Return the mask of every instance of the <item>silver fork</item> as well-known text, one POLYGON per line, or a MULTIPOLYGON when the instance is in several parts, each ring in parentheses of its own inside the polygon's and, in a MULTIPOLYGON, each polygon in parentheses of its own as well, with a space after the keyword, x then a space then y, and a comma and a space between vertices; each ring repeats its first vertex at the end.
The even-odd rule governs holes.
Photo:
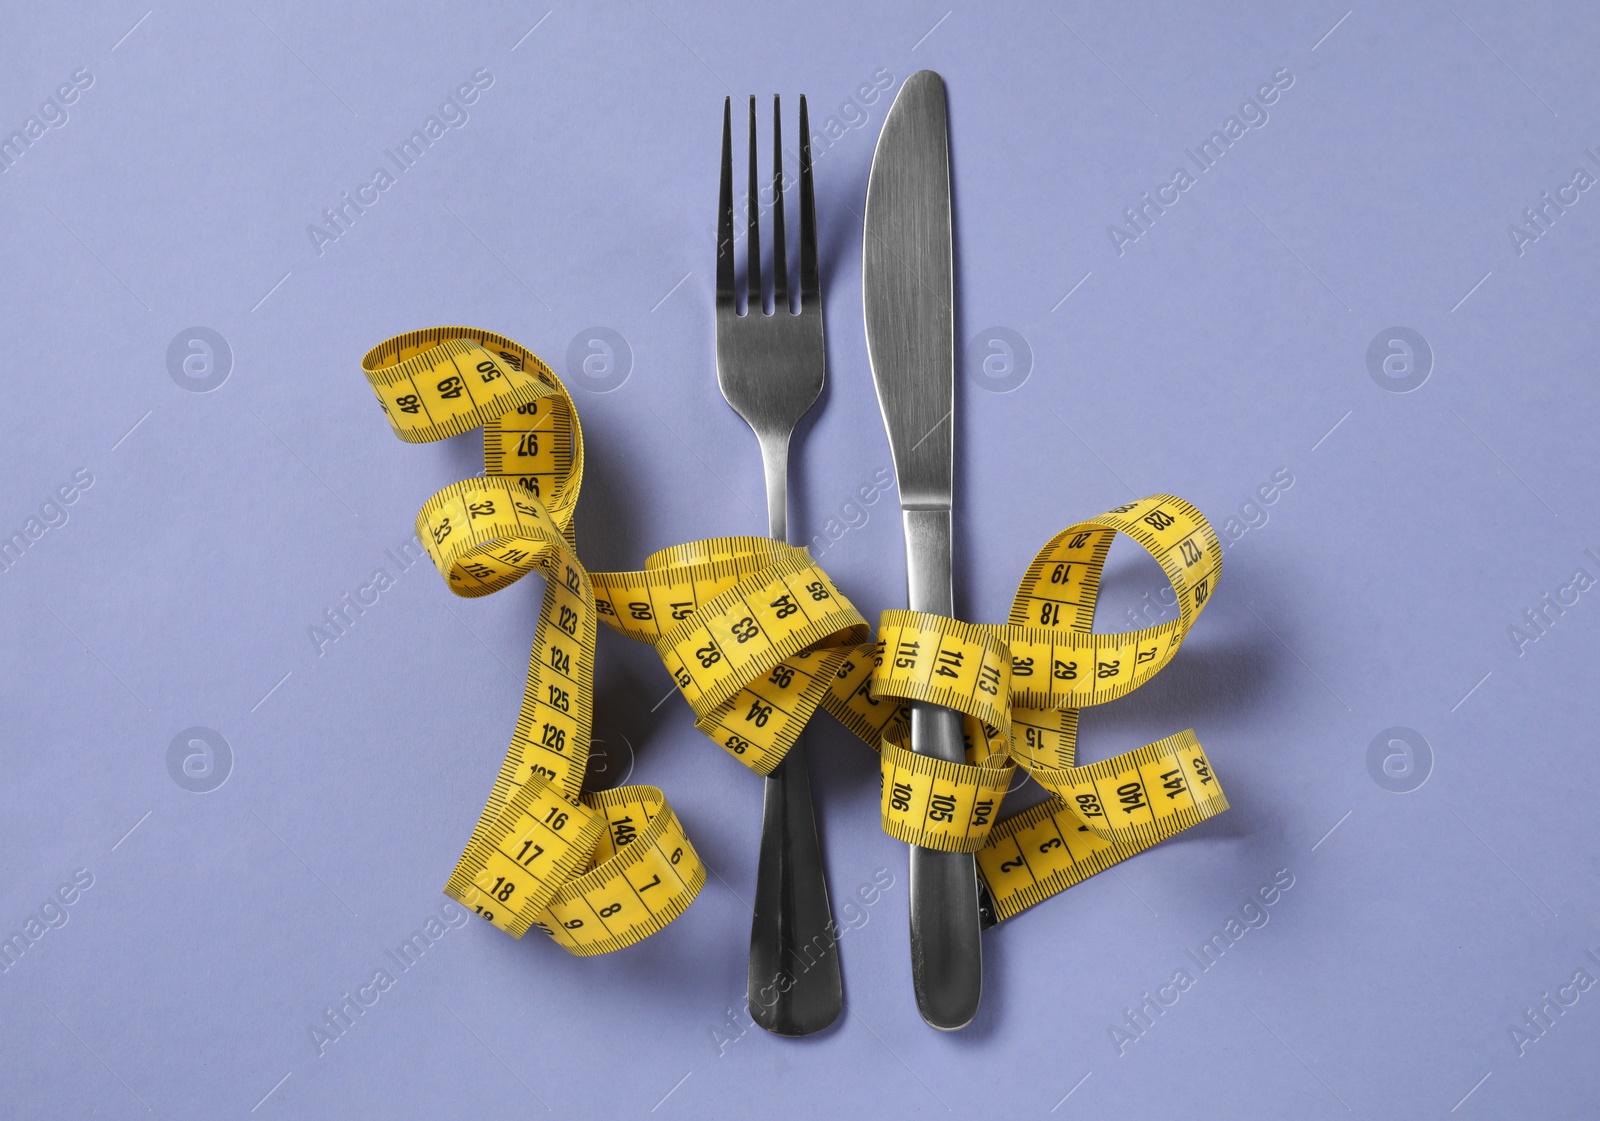
MULTIPOLYGON (((735 277, 731 97, 724 102, 717 264, 716 329, 718 381, 724 397, 755 432, 763 459, 771 537, 787 540, 787 466, 792 430, 820 395, 825 376, 825 351, 818 265, 809 123, 805 96, 800 97, 800 299, 797 313, 790 310, 783 202, 781 119, 778 97, 773 98, 773 313, 765 314, 760 246, 755 96, 749 99, 749 137, 746 313, 738 313, 735 277)), ((803 734, 765 783, 763 820, 749 963, 749 1007, 753 1020, 768 1031, 786 1035, 805 1035, 829 1026, 843 1005, 836 943, 814 819, 803 734)))

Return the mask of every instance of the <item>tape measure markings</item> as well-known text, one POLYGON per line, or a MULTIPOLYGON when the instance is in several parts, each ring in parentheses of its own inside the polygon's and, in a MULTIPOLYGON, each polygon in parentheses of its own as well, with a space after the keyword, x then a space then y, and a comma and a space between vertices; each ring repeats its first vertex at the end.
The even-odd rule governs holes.
POLYGON ((447 486, 427 501, 418 517, 419 537, 453 592, 469 597, 490 594, 538 568, 546 577, 524 693, 510 745, 470 841, 446 885, 446 892, 490 922, 517 937, 536 925, 575 955, 606 952, 646 937, 683 912, 704 883, 704 867, 659 790, 634 786, 588 795, 580 793, 589 752, 595 637, 599 610, 586 572, 574 552, 571 519, 583 467, 581 427, 566 391, 543 363, 508 338, 470 328, 448 327, 399 336, 371 350, 362 365, 398 436, 420 443, 483 426, 488 476, 447 486), (506 443, 516 433, 520 461, 507 475, 506 443), (548 440, 524 438, 548 426, 548 440))
POLYGON ((880 620, 880 644, 872 686, 876 695, 934 700, 968 716, 969 764, 939 763, 884 745, 882 824, 890 834, 926 847, 979 852, 987 895, 1003 918, 1226 808, 1226 801, 1191 731, 1085 767, 1074 765, 1078 707, 1123 697, 1167 664, 1203 607, 1220 569, 1221 545, 1199 511, 1174 496, 1155 495, 1062 530, 1042 548, 1024 574, 1006 626, 986 627, 919 613, 885 612, 880 620), (1124 634, 1097 634, 1090 631, 1103 563, 1116 532, 1125 532, 1151 554, 1173 585, 1181 607, 1180 618, 1124 634), (977 767, 980 738, 989 757, 1006 752, 1053 795, 1039 806, 985 828, 986 814, 970 812, 976 797, 1000 786, 997 770, 977 767), (953 776, 963 795, 938 785, 938 776, 953 776))
POLYGON ((417 525, 431 556, 457 595, 489 595, 537 568, 547 579, 515 731, 482 816, 445 890, 515 936, 535 925, 575 955, 604 953, 644 938, 684 911, 705 881, 705 871, 665 798, 651 786, 581 794, 591 725, 596 621, 656 648, 706 734, 751 770, 769 774, 819 706, 881 753, 883 828, 904 841, 950 851, 976 851, 986 896, 1001 920, 1226 808, 1226 800, 1192 731, 1084 767, 1075 766, 1078 707, 1123 697, 1170 662, 1213 590, 1221 561, 1220 542, 1198 509, 1174 496, 1152 495, 1062 530, 1041 549, 1025 572, 1005 625, 984 625, 913 612, 883 612, 876 641, 859 614, 803 549, 757 537, 717 538, 659 550, 635 573, 587 573, 574 553, 572 516, 584 466, 581 428, 570 397, 549 368, 511 339, 474 329, 449 327, 414 333, 381 343, 362 361, 375 394, 400 438, 419 443, 483 426, 487 476, 446 487, 425 504, 417 525), (1101 572, 1116 532, 1127 533, 1156 559, 1177 594, 1180 618, 1120 635, 1091 632, 1101 572), (909 706, 916 699, 963 711, 968 761, 948 762, 909 752, 909 706), (997 813, 1018 763, 1053 793, 1048 801, 1002 820, 997 813))

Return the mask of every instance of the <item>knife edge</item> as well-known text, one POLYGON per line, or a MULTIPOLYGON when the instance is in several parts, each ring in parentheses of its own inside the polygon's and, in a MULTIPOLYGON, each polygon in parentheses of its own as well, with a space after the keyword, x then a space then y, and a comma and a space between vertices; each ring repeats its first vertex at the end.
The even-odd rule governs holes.
POLYGON ((889 111, 871 163, 864 220, 863 295, 867 343, 876 391, 888 434, 903 509, 949 509, 952 496, 954 373, 953 259, 946 93, 942 77, 925 69, 907 77, 889 111))

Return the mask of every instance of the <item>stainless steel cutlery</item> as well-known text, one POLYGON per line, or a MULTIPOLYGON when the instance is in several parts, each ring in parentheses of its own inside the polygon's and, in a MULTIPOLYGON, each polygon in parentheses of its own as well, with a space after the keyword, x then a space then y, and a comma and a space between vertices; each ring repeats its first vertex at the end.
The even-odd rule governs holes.
MULTIPOLYGON (((908 608, 953 617, 951 580, 954 402, 953 260, 945 86, 937 73, 923 70, 907 79, 889 111, 872 162, 864 218, 863 291, 868 355, 897 475, 905 534, 908 608)), ((738 310, 731 98, 724 105, 717 253, 716 344, 718 380, 724 397, 755 432, 763 458, 771 537, 787 539, 787 465, 792 430, 817 399, 824 382, 825 358, 808 115, 804 97, 800 101, 799 309, 791 310, 785 237, 781 121, 778 98, 773 103, 771 314, 764 307, 760 237, 762 198, 757 170, 757 101, 750 97, 744 312, 738 310)), ((831 1024, 842 1007, 840 971, 814 821, 803 735, 767 780, 749 968, 750 1013, 763 1028, 782 1034, 808 1034, 831 1024), (793 973, 802 947, 827 947, 821 961, 793 973), (775 979, 787 975, 793 982, 769 1005, 757 994, 776 992, 775 979)), ((912 972, 918 1007, 928 1024, 948 1031, 966 1026, 978 1010, 982 980, 979 897, 974 857, 912 846, 909 881, 912 972)), ((918 753, 954 762, 966 761, 961 714, 935 704, 912 703, 910 747, 918 753)))
MULTIPOLYGON (((756 99, 749 100, 745 313, 738 312, 736 289, 731 99, 724 102, 716 284, 716 346, 718 379, 724 397, 754 431, 762 453, 771 537, 787 540, 787 470, 791 431, 819 396, 825 377, 825 357, 808 114, 805 98, 800 97, 799 240, 799 310, 791 311, 786 252, 780 106, 773 100, 772 219, 772 314, 764 313, 760 232, 761 199, 757 166, 756 99)), ((749 963, 749 1007, 753 1020, 769 1031, 787 1035, 810 1034, 831 1024, 842 1008, 842 988, 835 936, 813 814, 804 733, 765 781, 764 810, 749 963), (796 971, 801 946, 821 958, 796 971), (781 977, 793 981, 786 989, 778 983, 781 977), (771 1005, 760 998, 773 993, 771 1005)))
MULTIPOLYGON (((908 77, 891 107, 874 155, 867 191, 863 259, 863 293, 869 358, 896 470, 904 523, 909 610, 954 616, 951 570, 954 405, 953 264, 945 85, 939 75, 925 69, 908 77)), ((910 929, 913 982, 919 1009, 929 1025, 946 1030, 962 1028, 975 1016, 981 994, 980 922, 975 863, 972 854, 943 852, 912 846, 910 854, 910 929)), ((916 752, 954 762, 966 761, 960 713, 921 701, 911 704, 911 749, 916 752)))

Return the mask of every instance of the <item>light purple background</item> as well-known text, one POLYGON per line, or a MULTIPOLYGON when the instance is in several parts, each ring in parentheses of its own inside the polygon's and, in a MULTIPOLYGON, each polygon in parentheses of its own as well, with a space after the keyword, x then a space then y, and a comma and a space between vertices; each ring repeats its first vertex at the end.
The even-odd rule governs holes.
MULTIPOLYGON (((2 533, 11 535, 81 468, 95 481, 0 577, 5 775, 0 787, 0 933, 19 930, 79 867, 94 883, 0 980, 0 1113, 18 1117, 718 1116, 1403 1117, 1590 1116, 1600 1093, 1600 989, 1583 994, 1519 1057, 1509 1029, 1600 952, 1592 767, 1600 590, 1586 592, 1520 653, 1507 630, 1598 554, 1593 190, 1519 255, 1507 231, 1600 145, 1599 14, 1588 6, 1163 4, 869 5, 440 5, 412 10, 269 1, 0 13, 0 133, 17 128, 79 67, 95 83, 0 179, 2 533), (715 388, 711 315, 717 147, 723 96, 807 92, 820 141, 816 167, 830 359, 828 388, 796 446, 793 518, 798 535, 830 537, 821 560, 869 617, 904 601, 895 495, 845 506, 889 461, 868 373, 860 311, 860 218, 871 154, 890 96, 849 102, 882 71, 894 86, 922 66, 943 72, 949 87, 962 349, 1005 326, 1030 344, 1031 373, 1014 393, 992 393, 969 358, 958 377, 958 605, 969 619, 999 621, 1030 555, 1056 530, 1140 494, 1169 490, 1240 526, 1214 600, 1173 665, 1136 695, 1085 717, 1091 759, 1194 725, 1232 798, 1233 811, 987 933, 983 1011, 963 1034, 935 1034, 915 1014, 906 959, 904 847, 878 831, 873 757, 827 719, 813 749, 826 859, 837 900, 889 869, 895 884, 842 943, 848 1014, 819 1038, 768 1038, 741 1012, 761 784, 695 733, 651 650, 602 636, 599 735, 619 769, 665 789, 715 875, 686 915, 643 945, 593 961, 472 924, 445 936, 319 1057, 307 1031, 445 902, 439 891, 482 805, 514 720, 539 590, 535 580, 483 601, 455 601, 427 565, 413 568, 320 656, 306 629, 389 561, 430 492, 480 469, 476 436, 416 449, 392 438, 357 370, 366 347, 401 330, 460 321, 510 333, 567 374, 568 346, 595 324, 620 332, 633 352, 629 378, 605 395, 570 377, 592 443, 579 532, 591 568, 635 567, 652 548, 765 526, 756 444, 715 388), (455 128, 321 256, 306 232, 479 67, 495 81, 455 128), (1281 67, 1295 79, 1256 127, 1119 256, 1108 229, 1281 67), (1394 325, 1421 332, 1435 357, 1421 389, 1391 393, 1368 374, 1368 343, 1394 325), (168 742, 195 724, 220 731, 234 756, 222 787, 194 794, 168 774, 168 742), (214 393, 184 390, 166 368, 169 343, 196 324, 228 339, 233 369, 214 393), (1374 781, 1367 746, 1394 725, 1432 745, 1428 781, 1401 795, 1374 781), (1186 958, 1282 867, 1295 886, 1207 973, 1186 958), (1108 1029, 1187 964, 1196 983, 1120 1056, 1108 1029), (1270 506, 1242 508, 1280 470, 1295 480, 1270 506)), ((1099 627, 1120 630, 1163 586, 1153 563, 1118 552, 1099 627)))

